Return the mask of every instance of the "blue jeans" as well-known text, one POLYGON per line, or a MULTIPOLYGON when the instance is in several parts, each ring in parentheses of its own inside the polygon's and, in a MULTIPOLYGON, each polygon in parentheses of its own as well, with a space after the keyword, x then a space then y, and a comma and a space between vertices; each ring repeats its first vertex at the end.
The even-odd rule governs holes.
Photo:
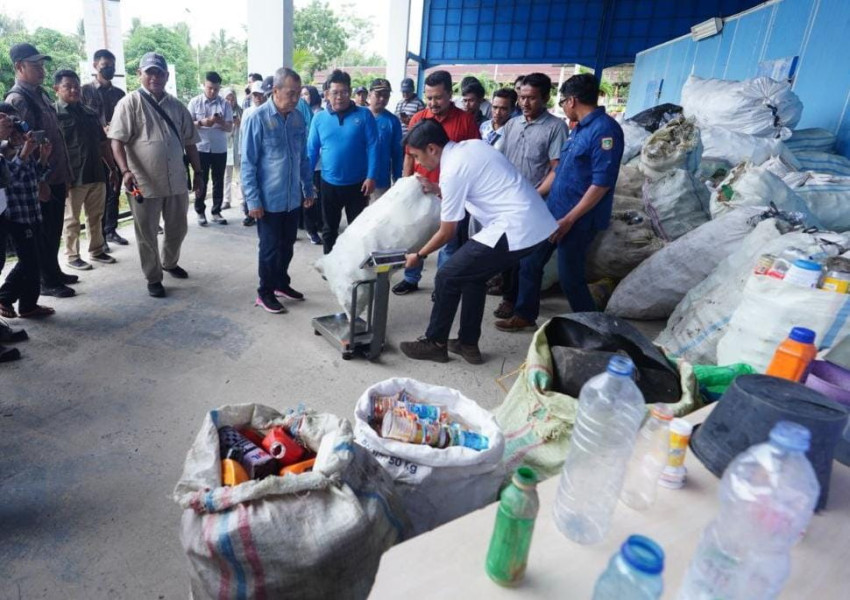
POLYGON ((535 251, 520 262, 518 294, 514 309, 514 314, 533 323, 539 314, 543 269, 557 247, 558 254, 558 269, 560 284, 573 312, 594 312, 598 310, 586 283, 585 267, 588 250, 598 231, 592 230, 571 230, 556 245, 546 242, 540 245, 535 251))
POLYGON ((297 229, 301 208, 286 212, 265 212, 262 218, 257 220, 257 229, 259 240, 259 275, 260 283, 257 291, 260 296, 273 293, 277 289, 284 289, 290 285, 290 278, 288 274, 288 268, 293 256, 293 249, 297 234, 297 229))
MULTIPOLYGON (((469 240, 469 215, 468 212, 462 221, 458 222, 457 232, 454 238, 447 243, 439 252, 437 260, 437 269, 439 270, 464 243, 469 240)), ((418 284, 422 277, 423 265, 421 264, 417 267, 405 269, 404 274, 404 280, 410 283, 418 284)))

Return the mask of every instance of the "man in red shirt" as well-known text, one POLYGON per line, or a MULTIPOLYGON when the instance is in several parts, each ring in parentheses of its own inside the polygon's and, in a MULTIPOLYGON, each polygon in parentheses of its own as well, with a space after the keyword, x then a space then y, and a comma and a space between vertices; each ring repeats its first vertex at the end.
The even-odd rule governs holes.
MULTIPOLYGON (((430 74, 425 78, 424 96, 426 103, 426 108, 411 117, 408 127, 408 132, 418 123, 425 119, 433 119, 443 127, 450 141, 457 142, 472 139, 480 139, 480 132, 474 116, 456 107, 452 100, 452 82, 450 72, 440 70, 430 74)), ((414 157, 405 150, 403 176, 409 176, 415 173, 427 179, 431 184, 422 188, 428 192, 440 195, 439 182, 439 166, 430 171, 415 161, 414 157)), ((447 261, 451 254, 467 240, 469 220, 468 216, 458 224, 457 237, 449 242, 439 254, 437 268, 447 261)), ((399 296, 418 290, 418 283, 421 278, 422 265, 405 270, 404 279, 393 287, 392 291, 399 296)))

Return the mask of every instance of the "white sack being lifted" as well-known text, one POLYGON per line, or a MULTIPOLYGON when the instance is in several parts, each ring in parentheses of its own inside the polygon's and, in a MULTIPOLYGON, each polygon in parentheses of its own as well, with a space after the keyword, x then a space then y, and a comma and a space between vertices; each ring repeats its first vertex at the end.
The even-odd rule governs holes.
POLYGON ((791 131, 801 118, 803 105, 788 83, 777 81, 767 77, 759 77, 742 81, 711 79, 690 76, 682 89, 681 102, 685 116, 694 117, 700 126, 720 127, 742 133, 765 137, 786 138, 791 137, 791 131))
POLYGON ((760 208, 745 208, 704 224, 663 248, 642 263, 616 287, 605 311, 617 317, 647 320, 667 318, 690 290, 708 277, 721 261, 739 248, 744 240, 755 227, 764 210, 760 208))
POLYGON ((699 130, 694 124, 693 120, 678 116, 652 134, 645 142, 641 151, 641 157, 640 170, 651 179, 655 179, 674 169, 684 169, 691 173, 697 173, 702 155, 702 147, 699 130))
POLYGON ((415 177, 407 177, 400 180, 379 200, 365 209, 345 230, 339 237, 331 252, 322 259, 320 268, 337 299, 350 318, 359 316, 367 306, 369 298, 365 287, 361 287, 356 314, 352 314, 351 297, 354 286, 359 281, 374 279, 374 272, 360 268, 360 264, 374 251, 402 249, 418 250, 439 228, 440 204, 436 196, 423 194, 420 184, 415 177))

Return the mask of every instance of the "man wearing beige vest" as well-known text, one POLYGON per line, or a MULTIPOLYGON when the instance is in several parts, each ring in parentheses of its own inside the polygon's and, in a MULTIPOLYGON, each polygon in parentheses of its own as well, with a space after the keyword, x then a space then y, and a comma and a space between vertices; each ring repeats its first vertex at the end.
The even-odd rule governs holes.
MULTIPOLYGON (((181 246, 187 230, 188 188, 184 152, 197 175, 202 173, 196 145, 200 139, 189 112, 177 99, 164 91, 169 75, 166 61, 161 55, 151 52, 141 58, 139 68, 140 89, 124 97, 116 106, 109 132, 115 160, 121 170, 124 187, 131 193, 130 200, 142 268, 148 283, 148 294, 154 297, 165 297, 162 277, 165 270, 178 279, 187 279, 188 273, 178 265, 181 246), (160 259, 157 235, 160 216, 164 223, 163 251, 160 259)), ((193 190, 201 198, 205 193, 205 185, 200 176, 196 175, 193 190)))

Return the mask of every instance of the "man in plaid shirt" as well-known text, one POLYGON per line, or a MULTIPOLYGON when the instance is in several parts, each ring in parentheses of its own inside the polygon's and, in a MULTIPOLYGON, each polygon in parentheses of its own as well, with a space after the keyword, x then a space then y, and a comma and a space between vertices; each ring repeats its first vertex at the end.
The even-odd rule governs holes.
MULTIPOLYGON (((0 315, 7 318, 21 317, 26 318, 48 316, 56 312, 51 308, 37 304, 40 293, 40 277, 37 241, 42 218, 38 198, 39 183, 45 182, 50 172, 48 161, 53 146, 48 142, 38 143, 31 132, 24 135, 16 126, 13 130, 3 156, 9 177, 5 190, 8 206, 5 215, 7 233, 12 237, 18 261, 0 288, 0 315), (14 307, 14 302, 18 302, 18 313, 14 307)), ((18 113, 11 104, 3 102, 0 106, 0 113, 19 121, 18 113)))

